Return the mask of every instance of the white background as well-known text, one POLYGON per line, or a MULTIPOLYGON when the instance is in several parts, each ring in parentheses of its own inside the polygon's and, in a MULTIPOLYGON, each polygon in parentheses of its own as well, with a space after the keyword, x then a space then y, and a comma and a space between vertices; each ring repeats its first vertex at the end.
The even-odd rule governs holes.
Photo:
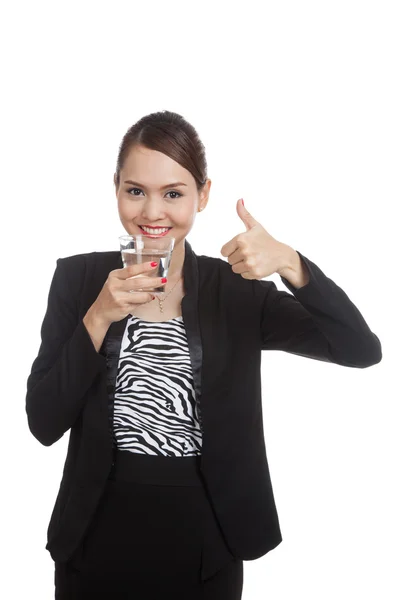
MULTIPOLYGON (((53 447, 42 447, 29 431, 25 411, 26 380, 38 350, 49 285, 57 258, 84 252, 118 249, 117 236, 124 232, 119 221, 112 182, 119 144, 127 128, 147 113, 167 109, 180 113, 196 127, 206 147, 212 188, 208 207, 198 216, 188 239, 196 253, 222 258, 219 248, 245 228, 236 212, 236 201, 243 196, 247 209, 274 237, 300 251, 347 293, 382 342, 383 362, 366 369, 353 369, 278 352, 263 352, 262 370, 264 421, 267 452, 284 541, 261 559, 245 562, 243 600, 399 600, 400 590, 398 575, 400 524, 397 359, 399 278, 398 221, 393 217, 399 203, 399 21, 396 2, 363 0, 207 3, 81 2, 15 2, 2 9, 0 38, 2 63, 1 123, 2 297, 2 496, 1 501, 2 599, 53 599, 53 561, 45 549, 46 530, 58 488, 67 447, 68 433, 53 447)), ((276 273, 269 278, 287 291, 276 273)))

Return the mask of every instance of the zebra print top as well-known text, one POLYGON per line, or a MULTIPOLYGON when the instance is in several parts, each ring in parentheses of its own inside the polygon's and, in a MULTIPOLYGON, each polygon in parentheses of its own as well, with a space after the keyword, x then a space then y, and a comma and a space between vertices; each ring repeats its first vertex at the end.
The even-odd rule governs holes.
POLYGON ((125 450, 141 454, 173 456, 193 456, 201 454, 202 439, 200 425, 197 415, 190 359, 185 329, 182 315, 165 322, 149 322, 134 316, 129 316, 121 344, 115 388, 113 425, 114 443, 119 450, 125 450))

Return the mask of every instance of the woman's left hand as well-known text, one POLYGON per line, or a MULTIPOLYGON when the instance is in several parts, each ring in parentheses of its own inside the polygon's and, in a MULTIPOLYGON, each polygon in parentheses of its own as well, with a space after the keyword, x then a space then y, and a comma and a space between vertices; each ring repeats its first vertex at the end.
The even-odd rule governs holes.
POLYGON ((295 251, 287 245, 280 242, 270 235, 262 225, 254 219, 244 206, 240 199, 236 206, 238 215, 246 226, 246 232, 240 233, 222 247, 221 252, 222 256, 227 257, 233 272, 239 274, 246 279, 261 279, 270 275, 276 272, 281 275, 286 272, 289 266, 292 255, 295 251))

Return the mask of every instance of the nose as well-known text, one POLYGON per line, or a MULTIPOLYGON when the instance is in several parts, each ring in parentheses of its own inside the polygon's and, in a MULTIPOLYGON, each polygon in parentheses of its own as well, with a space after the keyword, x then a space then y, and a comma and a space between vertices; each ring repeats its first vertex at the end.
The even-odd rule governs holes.
POLYGON ((142 218, 144 223, 156 223, 165 219, 165 211, 163 206, 161 202, 156 199, 152 200, 147 198, 142 208, 142 218))

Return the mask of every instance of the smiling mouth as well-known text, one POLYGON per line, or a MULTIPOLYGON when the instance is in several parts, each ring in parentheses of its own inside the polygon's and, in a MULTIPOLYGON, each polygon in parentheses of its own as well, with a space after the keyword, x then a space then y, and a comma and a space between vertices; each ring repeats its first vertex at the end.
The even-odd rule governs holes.
MULTIPOLYGON (((161 230, 163 231, 172 229, 172 227, 147 227, 146 225, 146 229, 150 231, 150 232, 154 231, 161 230)), ((145 231, 145 229, 141 226, 139 224, 139 228, 143 231, 145 231)))

